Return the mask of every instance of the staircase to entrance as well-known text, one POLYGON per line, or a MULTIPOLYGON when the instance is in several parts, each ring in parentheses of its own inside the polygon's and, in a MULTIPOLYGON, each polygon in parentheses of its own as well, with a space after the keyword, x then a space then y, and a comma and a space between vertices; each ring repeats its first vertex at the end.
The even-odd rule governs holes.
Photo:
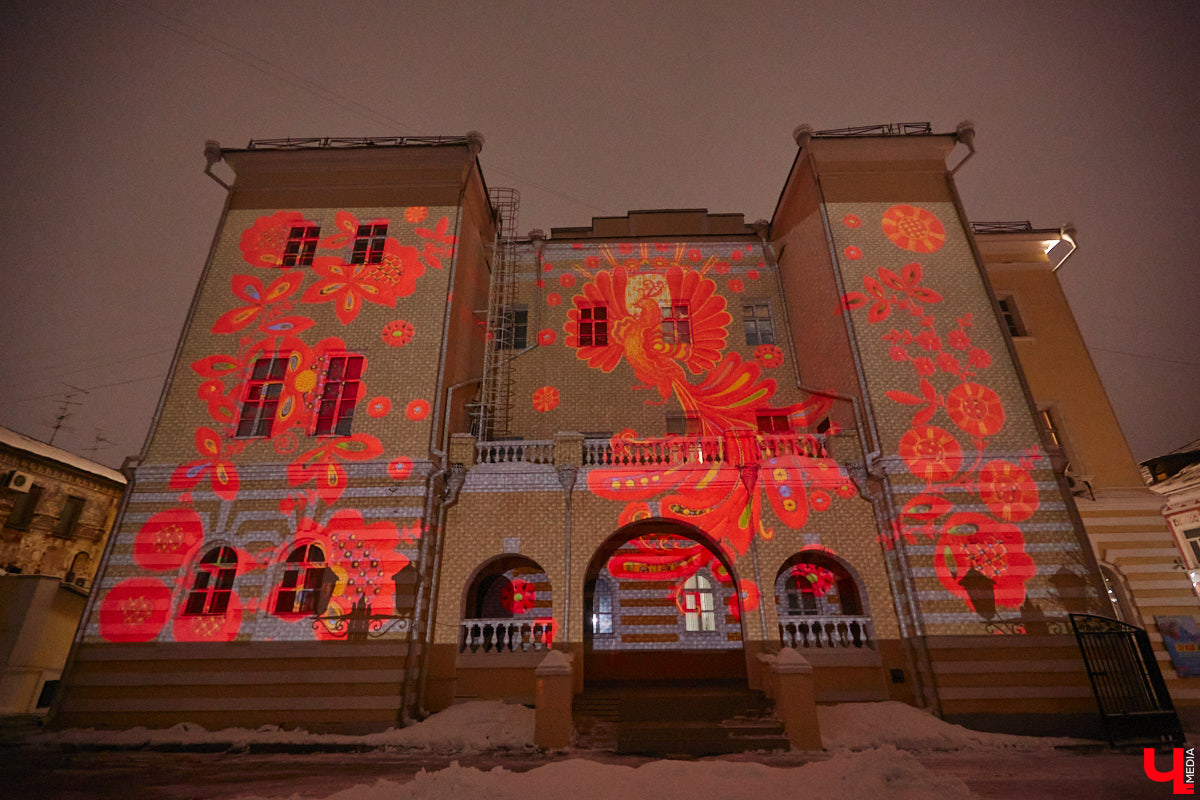
POLYGON ((759 750, 789 750, 789 743, 782 724, 775 716, 773 704, 760 692, 747 689, 745 681, 699 680, 684 682, 589 682, 584 693, 576 697, 573 709, 577 731, 593 746, 626 754, 693 757, 759 750))

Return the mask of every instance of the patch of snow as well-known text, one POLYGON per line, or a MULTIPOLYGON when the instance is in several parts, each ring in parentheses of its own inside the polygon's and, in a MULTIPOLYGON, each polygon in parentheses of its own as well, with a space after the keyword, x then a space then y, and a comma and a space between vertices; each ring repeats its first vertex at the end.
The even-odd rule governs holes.
POLYGON ((103 465, 19 433, 8 428, 0 426, 0 443, 62 464, 86 472, 98 475, 124 486, 128 482, 121 473, 103 465))
POLYGON ((1056 737, 1034 737, 976 731, 941 720, 929 712, 897 701, 868 703, 846 703, 828 706, 818 706, 818 718, 823 745, 830 750, 862 750, 889 746, 908 751, 976 750, 1006 748, 1025 750, 1051 749, 1055 746, 1092 743, 1086 740, 1056 737))
POLYGON ((275 726, 264 726, 258 729, 233 728, 211 731, 192 723, 181 723, 167 729, 135 728, 117 731, 89 729, 71 729, 33 737, 34 741, 52 744, 92 745, 131 748, 171 745, 229 744, 234 749, 254 744, 325 745, 361 745, 365 747, 389 747, 418 749, 449 753, 528 748, 533 747, 534 711, 519 705, 506 704, 498 701, 473 701, 452 706, 415 725, 361 736, 310 733, 302 729, 285 730, 275 726))
POLYGON ((328 796, 325 800, 460 800, 465 797, 481 797, 490 800, 527 800, 532 797, 570 797, 574 800, 618 800, 653 797, 657 800, 694 800, 698 797, 752 797, 756 800, 843 800, 848 797, 883 797, 892 800, 916 800, 934 797, 943 800, 975 797, 961 779, 928 771, 913 755, 890 747, 864 753, 842 752, 826 760, 788 768, 717 761, 654 761, 635 767, 575 759, 554 762, 520 773, 497 767, 486 772, 456 763, 442 770, 418 772, 411 780, 403 783, 386 780, 346 788, 328 796))

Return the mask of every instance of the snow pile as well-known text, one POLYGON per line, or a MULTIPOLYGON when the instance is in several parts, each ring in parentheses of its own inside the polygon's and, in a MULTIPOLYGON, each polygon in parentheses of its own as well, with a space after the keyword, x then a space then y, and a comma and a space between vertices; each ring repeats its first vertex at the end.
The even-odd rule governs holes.
POLYGON ((818 706, 818 718, 823 745, 829 750, 862 750, 887 746, 910 751, 971 750, 1006 748, 1025 750, 1051 749, 1055 746, 1082 743, 1079 739, 1024 736, 976 731, 941 720, 928 712, 897 701, 868 703, 847 703, 829 706, 818 706))
POLYGON ((234 749, 255 745, 311 745, 318 748, 322 745, 411 748, 446 753, 529 748, 533 747, 534 711, 525 707, 493 701, 476 701, 452 706, 420 723, 408 727, 360 736, 310 733, 302 729, 285 730, 275 726, 265 726, 256 730, 234 728, 212 731, 191 723, 182 723, 167 729, 134 728, 120 731, 104 731, 92 729, 72 729, 35 737, 34 741, 42 743, 132 748, 180 745, 186 746, 227 745, 234 749))
POLYGON ((894 800, 952 800, 975 797, 960 779, 930 772, 912 755, 889 747, 866 753, 841 752, 830 759, 788 769, 754 763, 719 761, 652 761, 636 768, 577 759, 553 762, 522 773, 497 767, 487 772, 456 764, 434 772, 421 771, 406 783, 385 780, 351 787, 328 796, 328 800, 457 800, 468 797, 483 797, 489 800, 526 800, 539 797, 570 797, 574 800, 615 800, 651 798, 658 800, 694 800, 698 797, 752 797, 756 800, 843 800, 848 797, 879 797, 894 800))

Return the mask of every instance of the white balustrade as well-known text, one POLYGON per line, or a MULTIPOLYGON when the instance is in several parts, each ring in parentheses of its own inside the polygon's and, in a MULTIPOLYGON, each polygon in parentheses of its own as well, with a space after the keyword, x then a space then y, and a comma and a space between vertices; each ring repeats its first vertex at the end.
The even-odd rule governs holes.
POLYGON ((554 622, 550 619, 505 618, 501 619, 465 619, 461 621, 459 652, 499 654, 509 652, 522 652, 551 649, 554 637, 554 622))
POLYGON ((514 463, 553 464, 554 460, 554 441, 501 440, 476 443, 476 463, 483 464, 514 463))
POLYGON ((806 615, 802 616, 781 616, 779 621, 780 637, 783 646, 799 649, 808 648, 860 648, 875 649, 868 616, 829 615, 806 615))

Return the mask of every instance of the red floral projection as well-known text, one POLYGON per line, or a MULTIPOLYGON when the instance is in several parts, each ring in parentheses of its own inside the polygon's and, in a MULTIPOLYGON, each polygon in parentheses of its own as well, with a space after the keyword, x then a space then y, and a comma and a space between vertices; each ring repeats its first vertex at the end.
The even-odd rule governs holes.
POLYGON ((559 391, 555 388, 550 386, 543 386, 534 392, 532 398, 532 404, 535 410, 539 412, 548 412, 558 407, 560 399, 559 391))
POLYGON ((172 594, 171 590, 162 580, 151 578, 132 578, 120 582, 106 593, 100 605, 98 616, 99 635, 107 641, 116 643, 145 642, 155 639, 163 629, 170 615, 172 594))
MULTIPOLYGON (((863 292, 849 292, 842 297, 842 307, 851 311, 868 307, 868 323, 876 324, 895 316, 901 320, 881 337, 891 362, 912 365, 917 392, 891 389, 884 393, 894 402, 914 408, 912 426, 900 438, 897 451, 911 473, 925 483, 924 491, 904 504, 893 535, 915 543, 917 535, 936 540, 935 571, 943 586, 986 620, 996 616, 998 608, 1018 608, 1026 600, 1025 584, 1035 573, 1034 561, 1026 552, 1022 532, 1014 523, 1030 519, 1040 507, 1039 492, 1028 472, 1042 456, 1034 447, 1016 463, 1001 459, 988 460, 980 469, 990 438, 1003 431, 1007 416, 1001 396, 978 377, 993 363, 992 355, 972 341, 973 318, 969 313, 954 320, 954 325, 940 334, 937 318, 926 307, 943 301, 942 294, 921 285, 924 268, 914 261, 896 273, 880 266, 874 275, 863 275, 863 292), (992 515, 959 511, 949 495, 963 492, 977 496, 992 515), (934 423, 942 412, 961 434, 934 423)), ((881 223, 885 235, 899 247, 919 254, 938 251, 945 243, 945 229, 935 215, 923 208, 896 204, 883 213, 881 223)), ((885 545, 894 547, 894 538, 884 538, 885 545)))
POLYGON ((504 586, 501 595, 501 604, 506 610, 515 615, 522 615, 536 606, 536 591, 534 585, 521 579, 514 579, 504 586))
POLYGON ((134 562, 143 569, 155 572, 176 572, 187 562, 203 540, 204 532, 200 516, 189 508, 174 508, 154 514, 143 524, 135 538, 132 553, 134 562))

